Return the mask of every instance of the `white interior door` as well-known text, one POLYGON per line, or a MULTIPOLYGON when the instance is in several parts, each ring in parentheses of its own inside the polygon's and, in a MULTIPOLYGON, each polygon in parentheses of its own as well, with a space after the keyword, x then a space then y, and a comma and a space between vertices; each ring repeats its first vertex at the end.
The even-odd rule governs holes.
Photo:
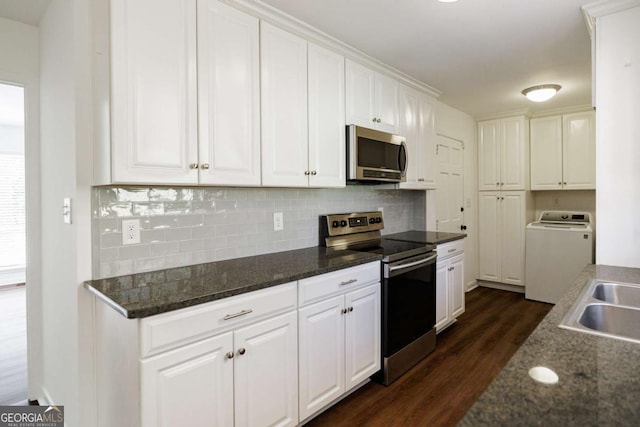
POLYGON ((436 191, 436 223, 438 231, 453 232, 460 232, 464 217, 463 211, 464 189, 463 185, 464 181, 463 177, 464 161, 463 144, 457 140, 442 136, 438 136, 437 154, 438 168, 436 191))

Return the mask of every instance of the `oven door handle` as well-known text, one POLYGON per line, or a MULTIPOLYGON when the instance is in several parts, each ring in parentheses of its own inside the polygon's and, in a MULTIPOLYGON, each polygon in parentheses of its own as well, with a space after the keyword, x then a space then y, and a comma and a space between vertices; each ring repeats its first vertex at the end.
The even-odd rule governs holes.
POLYGON ((388 270, 389 272, 390 273, 395 271, 404 269, 428 263, 435 260, 437 258, 437 254, 434 255, 429 257, 421 260, 409 263, 399 265, 395 266, 390 266, 388 270))

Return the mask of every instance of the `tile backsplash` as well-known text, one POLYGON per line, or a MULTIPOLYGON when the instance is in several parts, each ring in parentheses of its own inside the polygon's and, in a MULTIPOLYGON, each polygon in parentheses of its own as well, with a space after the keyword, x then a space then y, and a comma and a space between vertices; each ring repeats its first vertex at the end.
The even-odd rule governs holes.
POLYGON ((425 228, 425 191, 381 190, 376 187, 355 185, 339 189, 209 188, 190 188, 94 187, 92 211, 93 274, 94 279, 288 250, 316 246, 318 242, 318 216, 323 214, 384 209, 385 227, 383 234, 425 228), (122 245, 122 219, 140 218, 141 244, 122 245), (273 212, 283 212, 285 230, 273 231, 273 212))

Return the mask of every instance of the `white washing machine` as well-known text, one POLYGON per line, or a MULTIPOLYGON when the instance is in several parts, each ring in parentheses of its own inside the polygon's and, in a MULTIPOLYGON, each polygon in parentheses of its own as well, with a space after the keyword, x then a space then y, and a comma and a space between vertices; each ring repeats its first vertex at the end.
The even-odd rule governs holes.
POLYGON ((594 262, 594 240, 590 214, 586 212, 556 211, 543 211, 537 221, 529 224, 526 229, 525 297, 529 299, 555 304, 573 282, 586 265, 594 262))

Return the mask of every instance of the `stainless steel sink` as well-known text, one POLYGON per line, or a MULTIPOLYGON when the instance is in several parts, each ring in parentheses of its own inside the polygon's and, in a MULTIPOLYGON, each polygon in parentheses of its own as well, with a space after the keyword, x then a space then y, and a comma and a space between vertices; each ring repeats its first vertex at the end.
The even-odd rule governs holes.
POLYGON ((612 335, 620 336, 635 340, 640 341, 640 310, 605 304, 590 304, 585 307, 578 321, 582 325, 593 330, 612 335))
POLYGON ((595 335, 608 337, 632 342, 640 343, 640 284, 618 283, 599 281, 594 280, 586 286, 559 326, 562 328, 595 335))
POLYGON ((614 304, 640 308, 640 287, 613 283, 597 283, 594 289, 592 296, 596 299, 614 304))

